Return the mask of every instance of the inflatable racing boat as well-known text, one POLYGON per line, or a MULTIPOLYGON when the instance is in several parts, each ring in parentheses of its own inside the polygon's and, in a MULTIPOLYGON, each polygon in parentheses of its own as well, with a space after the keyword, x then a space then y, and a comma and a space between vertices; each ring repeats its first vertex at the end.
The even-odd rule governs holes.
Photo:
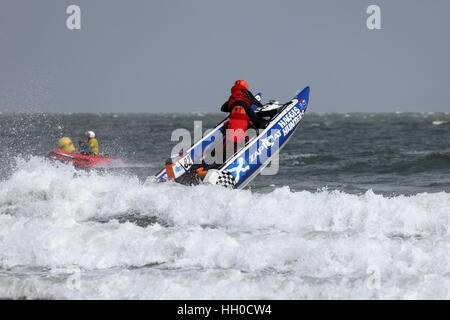
POLYGON ((110 157, 105 156, 85 155, 77 153, 66 152, 62 150, 58 149, 52 149, 48 155, 49 158, 63 162, 68 163, 72 163, 76 167, 85 167, 83 168, 99 166, 109 164, 118 159, 110 157))
POLYGON ((210 148, 216 143, 223 143, 223 130, 227 120, 225 119, 206 135, 182 154, 168 162, 165 167, 155 176, 148 177, 147 182, 163 182, 171 180, 186 185, 194 185, 205 183, 220 185, 230 188, 243 188, 247 185, 262 171, 287 143, 299 126, 300 121, 305 113, 309 102, 310 87, 306 88, 288 102, 281 105, 277 101, 272 101, 260 108, 254 109, 257 115, 271 121, 265 129, 258 129, 256 134, 246 142, 243 147, 221 165, 209 170, 202 180, 196 173, 195 169, 199 167, 197 164, 204 162, 210 148))

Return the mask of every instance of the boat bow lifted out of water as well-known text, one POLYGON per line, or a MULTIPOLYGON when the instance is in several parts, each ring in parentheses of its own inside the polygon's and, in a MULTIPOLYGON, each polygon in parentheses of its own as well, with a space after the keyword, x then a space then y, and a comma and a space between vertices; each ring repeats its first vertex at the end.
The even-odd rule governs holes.
POLYGON ((256 114, 271 121, 265 129, 261 129, 250 140, 220 167, 209 170, 207 175, 202 181, 196 174, 194 165, 204 161, 208 150, 217 139, 223 138, 222 131, 227 119, 225 119, 206 135, 194 144, 184 153, 169 163, 155 176, 148 177, 146 182, 163 182, 171 180, 187 185, 193 185, 204 183, 220 185, 230 188, 244 188, 262 171, 287 143, 299 126, 308 106, 309 100, 310 88, 306 87, 290 101, 281 105, 277 102, 273 101, 255 110, 256 114))

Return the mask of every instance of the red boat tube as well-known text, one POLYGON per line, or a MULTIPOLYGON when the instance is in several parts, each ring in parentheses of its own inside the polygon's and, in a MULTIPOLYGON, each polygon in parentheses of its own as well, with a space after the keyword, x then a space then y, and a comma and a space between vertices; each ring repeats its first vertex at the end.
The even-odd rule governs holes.
POLYGON ((90 167, 102 164, 108 164, 118 159, 104 156, 86 155, 75 153, 71 153, 63 151, 59 149, 52 149, 48 155, 49 158, 60 161, 68 163, 73 163, 77 167, 90 167))

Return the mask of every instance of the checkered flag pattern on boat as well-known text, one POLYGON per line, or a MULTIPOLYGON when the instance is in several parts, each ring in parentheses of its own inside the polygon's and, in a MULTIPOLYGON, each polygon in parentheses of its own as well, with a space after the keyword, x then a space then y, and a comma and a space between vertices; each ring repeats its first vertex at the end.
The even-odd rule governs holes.
POLYGON ((224 186, 228 188, 234 188, 235 184, 235 180, 234 177, 230 171, 224 170, 220 175, 217 180, 216 184, 219 185, 224 186))

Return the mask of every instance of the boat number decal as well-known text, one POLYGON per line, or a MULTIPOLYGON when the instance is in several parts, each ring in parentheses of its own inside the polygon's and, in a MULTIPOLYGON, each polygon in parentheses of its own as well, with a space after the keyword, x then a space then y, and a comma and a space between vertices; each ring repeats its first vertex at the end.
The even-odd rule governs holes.
POLYGON ((181 163, 181 164, 185 170, 189 169, 192 165, 193 163, 191 158, 189 155, 185 157, 180 161, 181 163))

